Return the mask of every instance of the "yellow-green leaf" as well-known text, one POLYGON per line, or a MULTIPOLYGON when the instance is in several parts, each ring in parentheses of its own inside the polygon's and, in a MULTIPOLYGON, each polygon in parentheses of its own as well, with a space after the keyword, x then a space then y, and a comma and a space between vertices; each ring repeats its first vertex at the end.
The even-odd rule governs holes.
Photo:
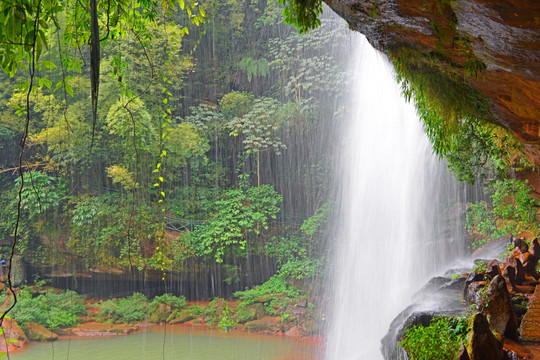
POLYGON ((53 63, 52 62, 47 60, 44 60, 40 63, 47 69, 55 69, 57 66, 53 63))
POLYGON ((65 83, 65 89, 68 94, 72 97, 74 97, 74 94, 73 89, 69 84, 65 83))

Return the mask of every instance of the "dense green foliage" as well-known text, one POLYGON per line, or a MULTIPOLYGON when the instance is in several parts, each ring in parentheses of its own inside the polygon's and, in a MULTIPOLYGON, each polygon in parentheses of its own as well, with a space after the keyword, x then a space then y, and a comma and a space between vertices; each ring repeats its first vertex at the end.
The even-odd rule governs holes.
POLYGON ((411 360, 452 360, 456 358, 461 346, 466 340, 466 336, 469 331, 468 318, 441 317, 432 319, 429 326, 425 327, 420 325, 415 326, 407 330, 404 339, 400 344, 407 352, 411 360))
POLYGON ((154 307, 158 304, 164 304, 169 306, 173 308, 177 308, 178 309, 183 307, 186 306, 186 302, 185 297, 181 296, 178 297, 167 293, 162 295, 161 295, 154 297, 154 298, 150 304, 150 307, 154 307))
MULTIPOLYGON (((336 104, 347 75, 343 72, 340 40, 345 38, 346 28, 329 19, 318 20, 322 2, 224 1, 214 3, 119 1, 110 4, 97 0, 101 58, 97 114, 92 100, 96 88, 93 31, 89 26, 90 14, 73 2, 24 9, 23 36, 15 30, 9 37, 25 36, 32 46, 1 45, 5 56, 2 68, 10 75, 2 78, 0 111, 0 249, 9 253, 16 223, 19 185, 24 182, 16 251, 27 264, 52 266, 73 273, 116 270, 149 274, 194 271, 219 276, 234 291, 256 284, 249 275, 254 271, 251 257, 265 257, 270 269, 282 268, 282 272, 295 279, 312 276, 324 261, 322 231, 316 229, 329 210, 317 210, 327 200, 331 158, 325 148, 329 133, 342 113, 336 104), (320 24, 320 28, 302 35, 283 22, 282 11, 290 22, 292 17, 303 18, 303 30, 320 24), (17 145, 29 121, 22 177, 17 173, 19 149, 17 145), (303 222, 317 211, 317 216, 300 229, 303 222), (9 63, 10 52, 19 53, 9 63)), ((140 313, 122 314, 123 303, 110 302, 107 317, 138 318, 140 313)))
POLYGON ((134 323, 143 321, 147 315, 147 299, 143 294, 135 293, 132 296, 124 298, 107 300, 101 303, 99 307, 101 312, 100 314, 104 320, 109 320, 114 323, 134 323))
POLYGON ((207 223, 198 227, 191 235, 193 241, 198 248, 198 252, 202 255, 212 255, 217 262, 223 262, 223 257, 233 253, 239 256, 245 257, 249 247, 253 248, 257 246, 256 241, 263 231, 268 229, 268 221, 275 218, 279 209, 277 205, 281 202, 281 198, 271 186, 263 185, 259 187, 242 187, 238 189, 227 191, 223 199, 216 201, 214 205, 215 213, 207 223))
POLYGON ((293 25, 299 29, 302 34, 321 25, 319 17, 322 13, 323 5, 322 0, 279 0, 279 3, 286 6, 283 12, 285 23, 293 25))
POLYGON ((473 71, 467 67, 447 62, 444 53, 437 53, 427 56, 417 51, 406 48, 398 48, 389 51, 405 96, 413 101, 423 122, 425 132, 433 143, 435 152, 446 159, 449 167, 459 180, 474 183, 479 180, 502 178, 509 175, 511 166, 520 167, 530 165, 528 160, 521 151, 521 145, 510 132, 492 123, 493 119, 488 100, 467 84, 467 79, 481 76, 482 66, 473 71))
POLYGON ((491 195, 491 204, 484 202, 469 204, 466 221, 466 229, 469 235, 473 240, 472 246, 475 248, 490 240, 501 236, 505 234, 512 234, 517 235, 524 232, 528 232, 537 237, 540 232, 540 220, 537 210, 539 206, 538 200, 533 197, 531 189, 526 181, 521 181, 514 179, 504 179, 493 182, 486 187, 486 191, 491 195))
POLYGON ((31 321, 42 325, 50 329, 54 329, 73 326, 79 323, 79 316, 86 313, 82 297, 74 291, 69 290, 63 291, 52 289, 47 289, 34 295, 31 288, 24 288, 19 292, 18 301, 10 315, 22 326, 26 326, 26 323, 31 321))
POLYGON ((496 125, 489 100, 469 85, 470 80, 475 80, 481 77, 486 65, 476 58, 467 41, 458 37, 455 30, 455 23, 451 23, 445 28, 434 26, 437 38, 436 50, 427 55, 411 48, 401 47, 390 50, 389 54, 394 64, 404 95, 414 102, 426 133, 433 145, 435 153, 446 160, 449 169, 459 180, 472 184, 478 183, 485 186, 487 195, 491 196, 491 201, 468 204, 466 219, 466 229, 470 239, 472 248, 476 248, 490 240, 506 234, 518 234, 525 231, 538 234, 538 223, 537 205, 526 183, 510 179, 516 171, 532 168, 532 164, 523 151, 521 143, 508 130, 496 125), (454 63, 450 52, 456 50, 467 59, 466 63, 454 63), (447 47, 449 40, 453 44, 451 48, 447 47))
POLYGON ((157 322, 161 322, 167 319, 171 312, 177 311, 186 306, 186 299, 182 296, 178 297, 167 293, 155 297, 149 302, 147 298, 141 293, 135 293, 130 297, 111 299, 100 302, 97 306, 100 312, 98 316, 100 321, 105 321, 123 324, 128 323, 135 323, 149 320, 157 322), (166 305, 166 311, 161 307, 166 305))

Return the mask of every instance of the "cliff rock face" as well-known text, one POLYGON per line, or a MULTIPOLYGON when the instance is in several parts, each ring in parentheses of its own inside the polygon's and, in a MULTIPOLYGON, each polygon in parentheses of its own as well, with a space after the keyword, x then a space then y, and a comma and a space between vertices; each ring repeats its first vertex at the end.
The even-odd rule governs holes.
POLYGON ((450 67, 473 71, 475 66, 482 70, 479 76, 466 77, 467 84, 488 98, 493 116, 490 120, 511 130, 525 146, 525 150, 536 164, 540 164, 540 1, 535 0, 330 0, 324 0, 330 7, 350 24, 351 28, 364 34, 375 47, 387 53, 400 48, 412 49, 426 55, 439 54, 450 67))

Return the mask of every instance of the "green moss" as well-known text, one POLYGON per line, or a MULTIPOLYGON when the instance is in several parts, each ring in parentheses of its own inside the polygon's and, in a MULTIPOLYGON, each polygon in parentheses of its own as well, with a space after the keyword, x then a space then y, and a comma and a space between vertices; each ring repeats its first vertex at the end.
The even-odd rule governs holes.
POLYGON ((413 100, 423 123, 424 130, 434 146, 434 150, 438 155, 447 159, 449 168, 459 180, 473 183, 480 178, 502 178, 509 172, 510 166, 520 163, 527 164, 528 160, 521 151, 521 145, 510 132, 494 124, 495 118, 491 110, 491 104, 486 97, 470 86, 468 82, 472 75, 478 76, 484 65, 476 59, 472 59, 464 65, 454 64, 445 55, 435 52, 427 55, 411 48, 399 47, 389 52, 402 87, 402 92, 408 100, 413 100))

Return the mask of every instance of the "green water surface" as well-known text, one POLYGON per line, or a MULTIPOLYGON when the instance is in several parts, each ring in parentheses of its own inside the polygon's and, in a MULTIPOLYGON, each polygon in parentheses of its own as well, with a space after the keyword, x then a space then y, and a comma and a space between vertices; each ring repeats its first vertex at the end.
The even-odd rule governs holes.
POLYGON ((313 346, 309 346, 289 338, 278 336, 253 335, 237 332, 226 333, 218 330, 202 329, 194 327, 161 326, 151 328, 146 331, 125 336, 103 337, 73 337, 48 343, 32 343, 24 349, 10 355, 10 359, 17 360, 128 360, 138 359, 159 360, 276 360, 310 360, 315 359, 315 350, 313 346))

